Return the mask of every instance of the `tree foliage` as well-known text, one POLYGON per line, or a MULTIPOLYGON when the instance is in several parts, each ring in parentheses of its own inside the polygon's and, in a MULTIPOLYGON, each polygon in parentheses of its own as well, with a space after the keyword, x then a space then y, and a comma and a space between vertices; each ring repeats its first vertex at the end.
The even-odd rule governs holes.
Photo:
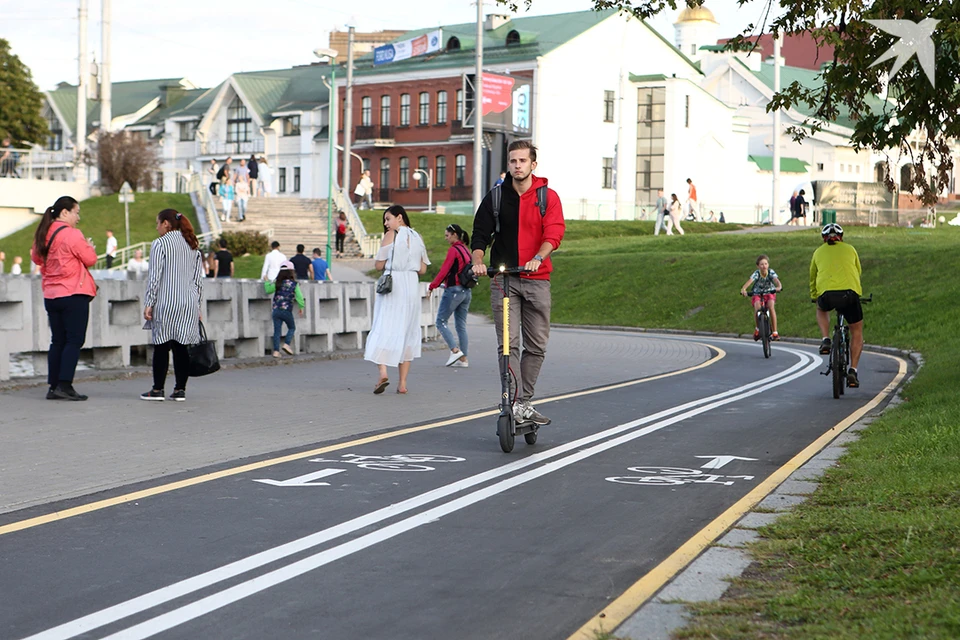
MULTIPOLYGON (((767 111, 805 105, 812 116, 787 132, 799 141, 835 119, 843 109, 856 124, 851 140, 854 150, 871 149, 887 155, 887 188, 894 189, 893 172, 889 170, 891 156, 898 153, 910 158, 914 166, 912 189, 931 205, 941 190, 949 189, 953 166, 952 156, 960 136, 960 3, 955 0, 780 0, 737 0, 738 8, 753 7, 761 18, 760 24, 751 24, 727 45, 728 50, 747 50, 753 46, 751 35, 808 33, 818 45, 834 45, 834 63, 821 70, 823 82, 819 89, 793 83, 775 94, 767 111), (892 78, 888 76, 895 62, 894 58, 871 67, 899 39, 875 28, 867 20, 908 20, 919 22, 928 17, 940 20, 932 36, 936 47, 935 88, 929 81, 915 55, 892 78)), ((682 5, 693 7, 703 4, 703 0, 583 0, 597 10, 617 9, 645 19, 682 5)), ((512 8, 530 7, 534 0, 496 0, 512 8)))
POLYGON ((7 135, 11 137, 14 147, 32 143, 42 144, 49 133, 48 124, 42 116, 43 95, 34 82, 29 68, 12 52, 8 41, 0 37, 0 136, 7 135))
POLYGON ((125 180, 136 190, 151 190, 154 185, 154 177, 160 164, 160 153, 157 145, 137 133, 118 131, 116 132, 101 132, 97 140, 96 149, 94 153, 101 176, 101 185, 115 192, 119 191, 125 180))

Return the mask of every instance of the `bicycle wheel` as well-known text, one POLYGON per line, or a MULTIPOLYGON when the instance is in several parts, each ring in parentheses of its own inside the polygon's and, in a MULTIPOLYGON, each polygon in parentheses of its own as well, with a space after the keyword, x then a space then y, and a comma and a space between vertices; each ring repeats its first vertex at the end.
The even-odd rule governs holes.
POLYGON ((501 415, 498 420, 497 431, 501 448, 505 453, 509 453, 513 450, 515 442, 515 437, 513 421, 511 416, 507 415, 501 415))
POLYGON ((761 312, 759 318, 759 329, 762 342, 763 352, 765 358, 770 358, 771 354, 771 344, 770 319, 766 312, 761 312))
POLYGON ((841 372, 843 380, 840 393, 843 395, 847 386, 847 370, 850 365, 850 349, 849 330, 845 325, 843 333, 843 338, 842 363, 841 372))
POLYGON ((830 368, 832 373, 833 395, 834 399, 839 399, 843 392, 843 387, 845 379, 845 372, 843 368, 843 350, 841 334, 838 330, 834 335, 833 343, 831 347, 830 364, 830 368))

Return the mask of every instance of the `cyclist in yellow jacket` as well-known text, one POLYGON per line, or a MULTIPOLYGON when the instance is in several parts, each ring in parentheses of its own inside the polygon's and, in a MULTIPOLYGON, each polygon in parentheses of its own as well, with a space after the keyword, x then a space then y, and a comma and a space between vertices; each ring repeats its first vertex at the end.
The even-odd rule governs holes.
POLYGON ((843 230, 840 225, 832 223, 824 226, 820 232, 824 243, 814 252, 810 266, 810 294, 817 304, 817 321, 822 337, 820 354, 829 354, 831 348, 829 311, 838 310, 845 318, 850 330, 850 367, 847 373, 847 385, 852 388, 859 387, 857 368, 863 345, 863 314, 860 299, 861 293, 861 264, 855 247, 843 242, 843 230))

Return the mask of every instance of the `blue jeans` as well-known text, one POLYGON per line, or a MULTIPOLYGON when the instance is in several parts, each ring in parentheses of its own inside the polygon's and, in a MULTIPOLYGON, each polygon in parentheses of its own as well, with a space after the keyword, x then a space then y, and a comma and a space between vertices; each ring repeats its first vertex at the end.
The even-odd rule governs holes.
POLYGON ((292 343, 296 328, 293 314, 291 310, 277 309, 273 309, 272 316, 274 325, 273 346, 273 351, 279 351, 282 327, 284 322, 287 326, 287 333, 283 341, 288 345, 292 343))
POLYGON ((468 355, 467 317, 472 297, 472 290, 459 286, 446 287, 439 305, 436 323, 439 331, 451 350, 458 347, 464 355, 468 355), (455 317, 456 332, 458 340, 455 339, 447 323, 452 313, 455 317))

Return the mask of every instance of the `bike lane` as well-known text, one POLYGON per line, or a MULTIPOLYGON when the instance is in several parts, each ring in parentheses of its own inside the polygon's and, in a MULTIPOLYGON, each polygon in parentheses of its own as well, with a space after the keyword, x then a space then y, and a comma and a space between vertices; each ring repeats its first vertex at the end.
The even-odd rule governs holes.
MULTIPOLYGON (((281 637, 555 637, 570 632, 689 537, 854 407, 824 404, 825 379, 816 375, 815 357, 796 354, 758 362, 756 350, 723 343, 731 355, 704 369, 547 404, 556 422, 541 431, 539 444, 500 454, 492 416, 335 451, 188 488, 1 538, 3 584, 21 584, 0 623, 17 638, 68 621, 61 634, 40 637, 72 637, 95 622, 93 637, 139 624, 123 637, 148 637, 169 628, 164 637, 266 637, 281 624, 281 637), (648 485, 607 479, 643 477, 642 467, 682 467, 706 476, 751 476, 692 483, 648 485), (169 586, 232 563, 245 563, 188 585, 169 586), (68 622, 119 603, 128 603, 82 625, 68 622), (746 398, 705 400, 746 384, 746 398), (252 562, 245 559, 282 544, 292 545, 252 562), (131 605, 130 598, 160 589, 164 593, 131 605), (44 574, 65 576, 54 585, 35 580, 44 574), (824 407, 804 420, 800 408, 824 407), (757 391, 772 379, 773 389, 757 391)), ((884 385, 882 377, 864 375, 863 400, 884 385)), ((881 367, 880 356, 865 356, 864 373, 881 367)))

